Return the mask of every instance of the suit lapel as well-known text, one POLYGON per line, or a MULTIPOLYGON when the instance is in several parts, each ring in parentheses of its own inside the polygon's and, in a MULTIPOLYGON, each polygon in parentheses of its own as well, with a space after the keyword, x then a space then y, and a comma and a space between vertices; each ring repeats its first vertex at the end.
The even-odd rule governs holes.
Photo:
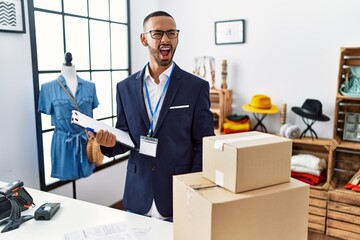
POLYGON ((134 84, 134 88, 137 102, 141 116, 148 129, 150 125, 149 119, 145 105, 143 93, 143 80, 145 71, 145 67, 141 72, 138 73, 135 79, 134 84))
POLYGON ((180 69, 176 64, 175 67, 165 96, 160 112, 159 118, 158 118, 154 132, 154 136, 157 133, 163 123, 164 120, 175 97, 181 83, 181 74, 180 69))

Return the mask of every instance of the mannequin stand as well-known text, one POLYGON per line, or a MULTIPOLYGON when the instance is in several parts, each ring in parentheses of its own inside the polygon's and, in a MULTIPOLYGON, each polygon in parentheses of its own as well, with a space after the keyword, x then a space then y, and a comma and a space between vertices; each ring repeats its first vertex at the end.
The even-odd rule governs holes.
POLYGON ((32 219, 34 217, 30 215, 21 216, 21 207, 20 205, 15 198, 15 196, 11 196, 7 199, 10 201, 11 205, 11 213, 9 218, 2 221, 0 221, 0 225, 2 225, 6 224, 4 228, 3 228, 1 232, 3 233, 6 232, 19 228, 20 225, 25 222, 32 219))
POLYGON ((317 120, 312 120, 302 117, 303 122, 305 123, 307 127, 306 128, 301 134, 299 138, 305 137, 307 132, 309 131, 311 136, 312 140, 314 140, 314 135, 317 140, 318 138, 318 137, 316 133, 312 128, 312 126, 316 121, 317 120))
POLYGON ((254 113, 253 114, 254 118, 258 121, 257 122, 253 129, 254 131, 259 127, 261 131, 267 133, 267 130, 265 126, 262 122, 264 120, 267 115, 268 114, 254 113))

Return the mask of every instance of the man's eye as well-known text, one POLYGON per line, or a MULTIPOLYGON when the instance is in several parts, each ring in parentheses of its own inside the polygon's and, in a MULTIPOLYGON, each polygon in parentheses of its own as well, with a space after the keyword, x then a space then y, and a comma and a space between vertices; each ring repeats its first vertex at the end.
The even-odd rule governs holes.
POLYGON ((171 32, 167 32, 167 35, 170 37, 175 37, 176 36, 176 32, 174 31, 169 31, 171 32))
POLYGON ((153 36, 158 37, 162 35, 162 33, 160 32, 153 32, 153 36))

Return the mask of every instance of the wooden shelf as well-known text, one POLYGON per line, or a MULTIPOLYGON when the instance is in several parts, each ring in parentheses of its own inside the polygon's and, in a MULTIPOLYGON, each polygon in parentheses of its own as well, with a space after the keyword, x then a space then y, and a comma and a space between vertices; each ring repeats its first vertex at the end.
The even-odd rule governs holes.
POLYGON ((360 239, 360 194, 351 190, 337 188, 333 191, 329 191, 329 198, 327 210, 327 227, 326 234, 343 239, 360 239))
POLYGON ((342 148, 352 150, 360 150, 360 142, 357 142, 347 141, 340 139, 337 135, 334 139, 334 143, 336 146, 336 148, 342 148))
MULTIPOLYGON (((346 113, 360 113, 360 98, 344 96, 338 92, 336 95, 336 101, 334 115, 333 139, 331 149, 333 149, 333 154, 329 161, 329 165, 328 174, 330 174, 329 183, 329 197, 327 211, 326 234, 343 239, 360 239, 360 193, 350 190, 344 188, 345 185, 360 168, 360 142, 343 140, 343 134, 345 130, 345 119, 346 113)), ((337 88, 338 91, 345 80, 345 76, 349 71, 350 67, 356 66, 360 66, 360 48, 342 48, 340 54, 337 88)))
POLYGON ((359 101, 360 99, 360 98, 357 98, 346 96, 343 95, 338 92, 336 96, 337 100, 344 100, 355 101, 359 101))
POLYGON ((314 145, 325 146, 331 146, 332 142, 332 139, 323 138, 313 139, 309 137, 304 137, 306 138, 300 138, 302 139, 296 138, 298 139, 293 139, 291 140, 295 143, 304 144, 314 145))
POLYGON ((231 115, 232 111, 232 90, 226 89, 225 90, 221 89, 211 89, 210 92, 210 102, 211 104, 210 109, 211 111, 214 115, 214 121, 215 127, 214 125, 215 131, 216 131, 220 133, 223 131, 223 124, 227 116, 231 115))
POLYGON ((211 107, 210 110, 212 112, 215 114, 220 115, 221 111, 221 109, 219 107, 215 108, 216 107, 211 107))
POLYGON ((327 190, 326 183, 322 182, 324 183, 321 183, 317 185, 310 186, 311 189, 320 190, 327 190))

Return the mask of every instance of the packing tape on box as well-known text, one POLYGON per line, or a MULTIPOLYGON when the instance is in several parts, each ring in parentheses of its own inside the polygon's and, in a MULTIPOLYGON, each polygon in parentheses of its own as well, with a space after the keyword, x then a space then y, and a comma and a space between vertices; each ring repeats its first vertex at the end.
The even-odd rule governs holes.
POLYGON ((190 189, 191 188, 195 190, 207 189, 208 188, 217 187, 217 184, 216 184, 210 183, 212 184, 205 184, 207 185, 203 184, 198 184, 190 185, 190 189))
POLYGON ((228 143, 241 142, 257 140, 262 139, 274 137, 273 135, 267 134, 262 134, 260 135, 256 135, 244 137, 231 138, 227 139, 223 139, 215 140, 214 145, 214 149, 221 151, 223 151, 223 145, 228 143))
POLYGON ((217 169, 215 169, 215 183, 220 186, 223 187, 224 187, 224 173, 221 171, 217 169))
POLYGON ((191 204, 191 200, 194 193, 194 191, 196 191, 210 188, 215 187, 216 187, 219 185, 212 183, 208 184, 198 184, 190 185, 189 188, 186 193, 187 195, 186 199, 187 205, 189 205, 191 204))

